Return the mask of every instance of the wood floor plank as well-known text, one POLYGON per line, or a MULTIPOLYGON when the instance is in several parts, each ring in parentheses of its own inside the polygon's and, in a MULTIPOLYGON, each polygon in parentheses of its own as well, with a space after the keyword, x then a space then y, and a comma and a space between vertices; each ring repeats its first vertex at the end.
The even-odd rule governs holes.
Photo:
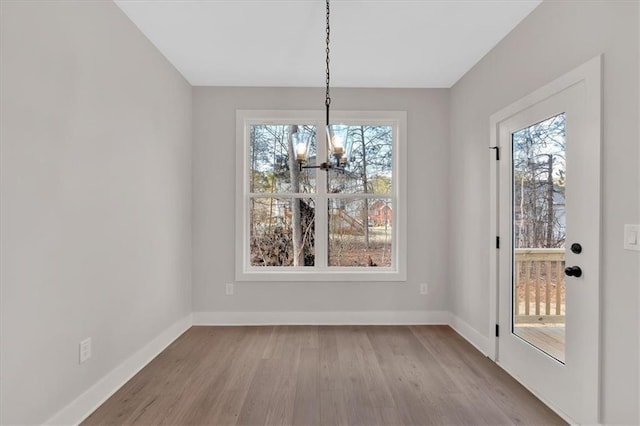
POLYGON ((362 425, 381 424, 382 420, 379 413, 377 413, 368 393, 364 376, 358 356, 357 344, 353 341, 356 331, 352 328, 340 327, 335 330, 338 350, 338 361, 344 392, 346 411, 348 422, 352 425, 362 425))
POLYGON ((84 421, 84 425, 347 425, 450 425, 565 424, 562 420, 499 367, 479 352, 447 326, 265 326, 261 327, 192 327, 135 376, 84 421))
POLYGON ((266 424, 271 425, 292 424, 297 378, 298 365, 300 361, 300 344, 303 340, 304 330, 295 327, 285 326, 280 326, 274 328, 275 339, 273 335, 262 357, 259 361, 254 377, 251 382, 237 422, 238 425, 247 425, 266 424))
POLYGON ((294 410, 292 423, 295 425, 320 425, 320 408, 319 363, 320 365, 318 348, 307 348, 301 348, 299 365, 295 390, 294 410))
POLYGON ((350 424, 374 425, 393 424, 402 424, 402 419, 384 377, 373 347, 366 332, 367 327, 342 327, 337 336, 339 359, 343 380, 348 420, 350 424))
POLYGON ((259 425, 266 423, 267 414, 270 406, 274 389, 274 384, 279 373, 279 360, 265 359, 259 360, 247 393, 244 399, 236 424, 239 425, 259 425))
POLYGON ((217 372, 213 370, 204 376, 210 376, 205 388, 195 394, 196 398, 190 407, 189 414, 178 424, 193 425, 207 424, 209 419, 214 418, 221 424, 231 425, 236 423, 239 414, 262 353, 273 331, 273 327, 242 327, 242 339, 231 345, 225 356, 219 359, 219 367, 217 372))
POLYGON ((369 331, 374 347, 383 367, 383 373, 392 390, 394 399, 404 417, 402 422, 412 424, 444 424, 445 420, 442 415, 438 401, 441 396, 446 396, 460 391, 448 378, 432 355, 426 351, 419 341, 409 328, 398 330, 393 327, 376 327, 369 331))
POLYGON ((401 417, 384 374, 374 347, 372 344, 369 333, 372 328, 366 327, 357 327, 358 337, 356 341, 359 349, 358 353, 361 370, 365 380, 365 384, 369 392, 369 396, 373 405, 380 414, 381 424, 386 424, 393 425, 402 423, 401 417))
POLYGON ((560 418, 497 365, 481 354, 460 336, 447 326, 416 326, 411 328, 428 350, 439 355, 435 358, 450 378, 454 382, 464 391, 465 398, 476 407, 476 412, 479 416, 478 424, 522 424, 522 418, 527 419, 524 424, 566 424, 560 418), (518 401, 528 400, 526 405, 518 401))
POLYGON ((343 378, 339 361, 336 335, 335 331, 337 327, 323 326, 318 328, 319 374, 320 421, 320 424, 325 425, 345 426, 349 424, 346 407, 346 402, 343 378))

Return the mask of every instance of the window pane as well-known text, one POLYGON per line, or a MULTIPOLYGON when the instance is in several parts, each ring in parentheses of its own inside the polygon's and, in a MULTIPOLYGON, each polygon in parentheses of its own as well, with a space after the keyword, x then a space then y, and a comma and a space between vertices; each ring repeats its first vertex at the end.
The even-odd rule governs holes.
POLYGON ((347 148, 348 162, 344 171, 331 170, 329 178, 329 193, 363 193, 390 194, 392 190, 392 180, 393 126, 362 126, 349 126, 346 144, 347 148))
POLYGON ((392 243, 393 205, 391 199, 379 198, 345 199, 334 199, 329 199, 329 266, 388 267, 392 266, 392 243))
POLYGON ((250 260, 252 266, 313 266, 315 257, 315 204, 312 199, 286 198, 251 198, 250 203, 250 260))
POLYGON ((310 193, 315 192, 315 173, 300 173, 296 159, 294 139, 304 143, 308 142, 309 158, 315 160, 316 152, 316 131, 315 126, 307 125, 251 125, 250 130, 249 189, 250 193, 310 193))

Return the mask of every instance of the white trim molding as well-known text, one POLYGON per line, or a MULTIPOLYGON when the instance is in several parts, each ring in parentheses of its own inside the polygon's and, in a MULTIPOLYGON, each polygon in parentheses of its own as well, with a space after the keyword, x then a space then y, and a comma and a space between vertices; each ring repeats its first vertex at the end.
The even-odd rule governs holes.
POLYGON ((449 326, 471 344, 484 355, 490 357, 489 344, 490 346, 490 339, 485 336, 459 317, 452 313, 450 313, 449 326))
POLYGON ((85 419, 128 381, 148 364, 152 360, 181 335, 192 326, 192 315, 189 314, 172 325, 110 372, 43 424, 50 425, 77 425, 85 419))
MULTIPOLYGON (((332 111, 334 123, 356 126, 365 125, 390 127, 393 133, 391 192, 343 193, 333 193, 326 184, 319 184, 326 181, 326 175, 318 170, 308 171, 317 183, 313 192, 277 192, 271 193, 250 191, 250 171, 251 135, 250 130, 253 126, 298 124, 313 125, 317 130, 317 141, 324 141, 326 137, 324 122, 324 110, 236 110, 236 161, 235 280, 253 282, 313 281, 322 282, 405 282, 407 273, 407 111, 332 111), (393 225, 391 229, 391 266, 380 266, 375 268, 350 266, 330 266, 328 241, 329 229, 329 215, 315 215, 315 233, 321 237, 315 239, 315 261, 313 266, 252 266, 249 243, 251 200, 262 198, 309 199, 314 200, 316 212, 326 211, 331 202, 341 199, 347 200, 383 199, 393 203, 393 225)), ((324 143, 317 142, 317 158, 326 158, 327 148, 324 143)))
POLYGON ((350 325, 424 325, 449 324, 449 313, 445 311, 341 311, 291 312, 267 311, 265 312, 197 312, 193 313, 194 325, 208 326, 219 325, 350 325))

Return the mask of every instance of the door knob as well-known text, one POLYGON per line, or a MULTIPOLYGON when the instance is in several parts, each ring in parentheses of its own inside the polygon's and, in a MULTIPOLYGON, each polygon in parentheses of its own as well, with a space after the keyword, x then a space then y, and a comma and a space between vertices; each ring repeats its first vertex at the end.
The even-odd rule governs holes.
POLYGON ((569 267, 566 267, 564 271, 567 276, 570 276, 579 277, 582 275, 582 271, 580 267, 578 266, 573 266, 569 267))

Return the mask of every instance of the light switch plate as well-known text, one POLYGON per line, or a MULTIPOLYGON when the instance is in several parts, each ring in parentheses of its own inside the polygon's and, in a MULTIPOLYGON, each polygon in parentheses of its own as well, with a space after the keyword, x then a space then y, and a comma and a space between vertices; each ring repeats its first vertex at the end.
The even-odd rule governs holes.
POLYGON ((92 343, 91 338, 87 338, 79 343, 79 363, 83 363, 90 359, 92 355, 92 343))
POLYGON ((624 226, 624 249, 631 250, 640 251, 640 225, 626 224, 624 226))

